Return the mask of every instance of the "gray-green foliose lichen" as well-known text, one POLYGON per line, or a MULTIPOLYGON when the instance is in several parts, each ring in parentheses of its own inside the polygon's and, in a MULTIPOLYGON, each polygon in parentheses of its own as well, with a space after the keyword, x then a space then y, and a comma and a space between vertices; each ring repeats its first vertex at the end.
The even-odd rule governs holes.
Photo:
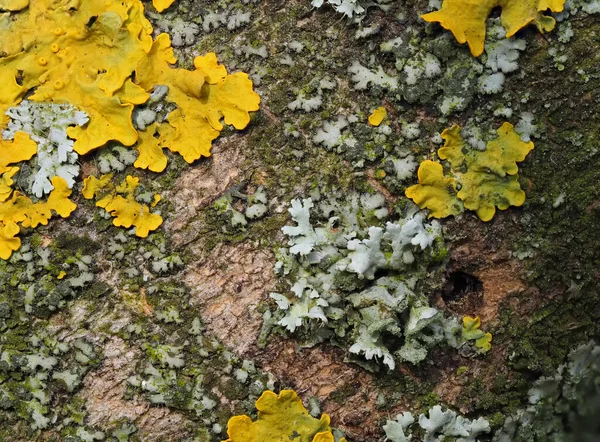
POLYGON ((383 362, 390 369, 394 369, 397 360, 417 363, 426 358, 428 348, 442 342, 457 346, 463 343, 458 335, 460 327, 456 318, 445 318, 443 313, 430 305, 427 292, 423 292, 421 280, 432 275, 443 264, 445 255, 440 224, 436 221, 426 222, 424 214, 411 207, 398 219, 389 216, 385 198, 381 194, 353 193, 343 195, 331 193, 322 196, 317 189, 308 199, 292 201, 289 211, 296 225, 283 227, 282 231, 288 238, 288 247, 282 247, 277 252, 276 272, 289 282, 289 288, 284 293, 270 293, 279 308, 271 319, 291 333, 298 332, 305 342, 314 343, 327 340, 347 344, 349 355, 362 355, 365 359, 383 362))

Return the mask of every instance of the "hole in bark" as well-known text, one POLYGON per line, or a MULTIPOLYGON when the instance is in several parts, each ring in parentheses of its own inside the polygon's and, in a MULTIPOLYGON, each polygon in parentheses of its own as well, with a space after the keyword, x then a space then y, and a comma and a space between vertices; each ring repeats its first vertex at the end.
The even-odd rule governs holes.
POLYGON ((442 294, 442 298, 446 304, 448 303, 459 300, 472 293, 477 293, 482 291, 483 287, 483 283, 476 277, 462 271, 455 271, 450 274, 447 280, 442 294))

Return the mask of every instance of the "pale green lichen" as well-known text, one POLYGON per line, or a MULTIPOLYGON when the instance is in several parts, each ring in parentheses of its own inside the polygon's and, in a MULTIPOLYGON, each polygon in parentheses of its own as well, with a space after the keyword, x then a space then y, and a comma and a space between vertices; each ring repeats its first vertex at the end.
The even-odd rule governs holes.
POLYGON ((349 353, 363 355, 367 359, 381 361, 390 368, 394 368, 396 359, 417 363, 425 358, 428 348, 441 342, 457 342, 454 338, 457 328, 457 320, 447 319, 437 309, 430 307, 426 296, 418 292, 417 283, 442 247, 440 226, 435 222, 427 223, 422 213, 412 212, 396 221, 388 221, 388 213, 383 195, 351 194, 346 196, 346 202, 332 196, 320 198, 315 192, 313 199, 293 200, 289 210, 296 225, 283 227, 282 231, 289 239, 289 248, 279 249, 276 271, 290 281, 290 294, 271 293, 280 310, 278 323, 292 333, 298 330, 312 342, 330 339, 347 343, 349 353), (389 347, 383 342, 387 341, 396 343, 389 347))
POLYGON ((436 405, 430 409, 425 413, 420 414, 417 422, 410 412, 405 412, 398 415, 395 420, 388 420, 383 427, 388 441, 395 442, 409 442, 414 439, 413 432, 419 427, 423 432, 423 436, 419 439, 425 442, 432 442, 450 440, 456 440, 456 442, 477 442, 479 436, 490 432, 490 426, 488 420, 481 418, 471 420, 462 416, 450 409, 443 411, 441 405, 436 405))

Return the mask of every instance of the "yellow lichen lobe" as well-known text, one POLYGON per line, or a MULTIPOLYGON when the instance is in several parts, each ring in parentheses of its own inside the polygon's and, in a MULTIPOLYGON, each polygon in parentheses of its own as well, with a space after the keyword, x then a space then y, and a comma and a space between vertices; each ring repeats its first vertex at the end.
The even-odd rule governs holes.
POLYGON ((479 316, 473 317, 469 316, 465 316, 462 320, 463 324, 463 336, 468 336, 470 332, 471 333, 475 331, 479 330, 481 323, 480 317, 479 316))
POLYGON ((91 176, 86 178, 84 188, 82 194, 87 199, 91 199, 96 198, 96 206, 105 209, 113 218, 113 224, 118 227, 130 228, 132 226, 136 228, 135 232, 136 236, 143 238, 147 237, 150 231, 156 230, 162 223, 162 218, 159 214, 150 213, 149 207, 140 203, 135 200, 135 192, 139 185, 139 178, 128 175, 125 181, 115 187, 112 182, 112 174, 108 174, 98 178, 91 176))
POLYGON ((479 316, 474 317, 466 316, 463 319, 462 337, 466 340, 475 341, 475 346, 480 353, 485 353, 491 349, 492 335, 491 333, 480 330, 481 322, 479 316))
POLYGON ((455 125, 450 128, 444 130, 441 135, 442 138, 445 142, 444 146, 438 150, 438 157, 443 160, 448 160, 453 168, 458 169, 463 165, 465 158, 465 154, 462 150, 466 148, 464 141, 460 135, 461 129, 459 126, 455 125))
POLYGON ((174 2, 174 0, 153 0, 153 5, 158 12, 162 12, 171 6, 174 2))
MULTIPOLYGON (((69 200, 71 193, 66 181, 60 177, 55 177, 50 181, 54 188, 46 201, 34 202, 29 198, 14 190, 9 187, 8 191, 4 190, 0 202, 0 226, 3 230, 2 241, 4 245, 0 247, 4 251, 0 255, 1 259, 8 259, 13 250, 17 250, 21 240, 13 237, 19 233, 19 226, 15 229, 14 225, 19 224, 23 227, 35 228, 39 225, 46 225, 54 213, 66 219, 76 208, 76 204, 69 200), (12 249, 8 254, 9 247, 17 247, 12 249)), ((8 174, 16 172, 14 167, 8 174)))
POLYGON ((139 153, 138 157, 134 163, 134 167, 141 169, 148 169, 154 172, 162 172, 166 167, 167 163, 167 159, 160 144, 160 140, 155 136, 158 132, 158 124, 154 124, 143 131, 139 132, 139 138, 136 147, 139 153))
POLYGON ((113 173, 102 175, 99 179, 94 176, 90 176, 84 179, 84 184, 82 194, 86 199, 92 199, 103 190, 109 187, 113 188, 112 187, 112 183, 113 173))
POLYGON ((488 332, 489 333, 485 333, 485 335, 480 338, 476 339, 475 344, 475 346, 481 350, 481 352, 485 353, 491 349, 492 335, 492 334, 488 332))
POLYGON ((21 244, 21 240, 16 236, 20 232, 20 228, 17 224, 13 222, 9 222, 4 224, 0 221, 0 259, 4 260, 8 260, 12 254, 12 252, 18 250, 21 244))
POLYGON ((29 161, 37 152, 37 145, 29 136, 29 135, 23 132, 16 132, 14 140, 10 141, 5 141, 0 138, 0 173, 5 173, 10 169, 8 165, 24 161, 29 161))
POLYGON ((380 125, 386 117, 387 115, 387 111, 385 107, 381 106, 376 109, 372 112, 368 118, 368 120, 369 124, 376 127, 380 125))
POLYGON ((20 223, 22 227, 30 227, 34 228, 40 225, 47 225, 53 211, 64 218, 68 217, 76 208, 76 204, 68 199, 71 194, 71 190, 64 179, 59 177, 54 177, 51 181, 54 189, 50 194, 46 202, 40 201, 35 203, 30 199, 14 190, 11 197, 0 204, 0 221, 5 223, 10 222, 20 223))
POLYGON ((439 22, 442 27, 451 31, 459 43, 468 43, 470 49, 473 56, 477 57, 483 53, 486 31, 486 22, 487 18, 495 7, 502 8, 500 19, 507 32, 506 36, 511 37, 519 30, 531 23, 535 24, 541 32, 553 30, 555 23, 555 19, 542 13, 549 9, 553 12, 559 12, 563 10, 565 0, 444 0, 440 10, 422 15, 423 19, 429 22, 439 22))
POLYGON ((25 9, 29 4, 29 0, 0 0, 0 10, 7 11, 19 11, 25 9))
POLYGON ((228 438, 225 442, 276 442, 292 440, 296 442, 330 442, 334 440, 331 432, 329 415, 325 414, 319 419, 312 418, 304 407, 301 400, 293 390, 282 390, 279 395, 266 390, 257 401, 258 419, 254 421, 246 415, 232 417, 228 423, 228 438))
POLYGON ((419 207, 431 210, 430 217, 441 218, 459 214, 462 210, 462 205, 456 196, 456 181, 452 178, 444 176, 442 164, 429 160, 425 160, 420 165, 418 172, 418 176, 419 184, 413 185, 406 189, 405 193, 408 198, 412 199, 419 207))
POLYGON ((16 173, 19 169, 19 167, 11 167, 6 169, 6 171, 1 175, 0 180, 0 203, 6 201, 10 196, 13 190, 11 186, 15 183, 12 178, 16 173))

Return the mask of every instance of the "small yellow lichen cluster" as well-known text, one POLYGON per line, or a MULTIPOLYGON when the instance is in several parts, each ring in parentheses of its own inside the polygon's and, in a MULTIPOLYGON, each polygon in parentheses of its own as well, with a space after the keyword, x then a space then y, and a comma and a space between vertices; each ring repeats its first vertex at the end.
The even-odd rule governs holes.
POLYGON ((423 15, 423 19, 429 22, 438 22, 446 29, 451 30, 459 44, 467 42, 473 56, 477 57, 483 53, 486 30, 486 22, 487 18, 495 7, 502 8, 500 19, 502 24, 507 31, 506 36, 511 38, 518 31, 533 22, 541 32, 550 31, 555 27, 555 19, 542 13, 549 9, 554 12, 563 11, 565 0, 444 0, 440 10, 423 15))
MULTIPOLYGON (((282 390, 279 395, 266 390, 257 401, 258 419, 253 422, 251 418, 245 415, 232 417, 229 421, 227 434, 229 438, 225 442, 277 442, 284 441, 305 442, 334 442, 334 438, 329 425, 331 420, 327 414, 323 414, 320 419, 313 418, 304 407, 301 400, 293 390, 282 390)), ((339 442, 345 442, 344 437, 339 442)))
POLYGON ((153 5, 156 9, 158 12, 162 12, 171 6, 174 2, 174 0, 153 0, 153 5))
POLYGON ((387 116, 387 111, 386 107, 380 106, 372 112, 368 118, 368 120, 369 124, 375 127, 379 126, 384 120, 387 116))
POLYGON ((486 353, 491 349, 492 335, 491 333, 480 330, 481 322, 479 316, 475 317, 465 316, 463 319, 462 338, 466 340, 475 340, 475 347, 482 353, 486 353))
MULTIPOLYGON (((139 178, 135 178, 131 176, 127 176, 124 182, 114 187, 112 180, 113 174, 107 174, 98 178, 91 176, 84 180, 84 187, 82 193, 85 199, 92 199, 96 198, 96 206, 104 209, 114 217, 113 224, 118 227, 122 227, 129 228, 133 226, 136 228, 136 235, 143 238, 147 237, 150 231, 157 229, 162 223, 162 217, 156 214, 150 213, 149 207, 140 203, 135 200, 135 191, 139 185, 139 178)), ((154 200, 156 204, 160 199, 160 195, 155 195, 154 200)))
MULTIPOLYGON (((87 125, 68 127, 66 135, 75 140, 74 150, 82 156, 113 141, 136 148, 140 153, 134 167, 160 172, 166 168, 167 160, 162 148, 180 153, 188 163, 210 154, 211 144, 223 128, 221 120, 241 130, 249 123, 249 112, 257 110, 260 102, 246 73, 227 74, 225 67, 218 64, 214 53, 194 59, 195 70, 174 68, 175 58, 168 34, 162 34, 153 40, 153 28, 144 15, 144 7, 140 0, 0 0, 0 9, 7 11, 0 15, 0 82, 3 88, 0 97, 0 132, 9 123, 5 112, 25 98, 39 102, 68 103, 90 116, 87 125), (146 103, 154 86, 168 86, 167 100, 176 106, 163 123, 151 125, 146 132, 137 133, 131 119, 134 106, 146 103)), ((12 178, 18 169, 7 165, 29 160, 36 152, 36 145, 25 134, 17 133, 14 142, 0 142, 0 198, 5 202, 11 195, 23 206, 25 197, 12 190, 12 178)), ((105 208, 115 216, 115 225, 136 226, 138 236, 144 236, 161 223, 142 206, 133 206, 133 191, 138 184, 128 178, 127 183, 113 200, 105 208)), ((14 233, 18 227, 10 223, 17 215, 5 213, 12 207, 2 202, 0 225, 1 258, 7 259, 20 242, 14 233)), ((59 178, 55 179, 58 186, 45 203, 29 203, 46 216, 50 209, 43 211, 41 206, 66 193, 59 178)), ((174 0, 154 0, 155 9, 162 11, 172 4, 174 0)))
POLYGON ((481 151, 470 149, 460 135, 460 127, 456 126, 446 130, 441 134, 446 144, 437 151, 440 159, 449 161, 453 177, 446 177, 441 163, 428 160, 421 163, 418 172, 419 184, 409 187, 406 191, 406 195, 422 208, 429 208, 433 217, 442 218, 462 212, 463 208, 475 211, 481 220, 488 221, 492 219, 497 208, 504 210, 511 206, 521 206, 525 200, 525 195, 518 181, 518 167, 516 163, 523 161, 534 146, 532 142, 523 142, 510 123, 504 123, 497 132, 499 137, 488 143, 485 151, 481 151))

